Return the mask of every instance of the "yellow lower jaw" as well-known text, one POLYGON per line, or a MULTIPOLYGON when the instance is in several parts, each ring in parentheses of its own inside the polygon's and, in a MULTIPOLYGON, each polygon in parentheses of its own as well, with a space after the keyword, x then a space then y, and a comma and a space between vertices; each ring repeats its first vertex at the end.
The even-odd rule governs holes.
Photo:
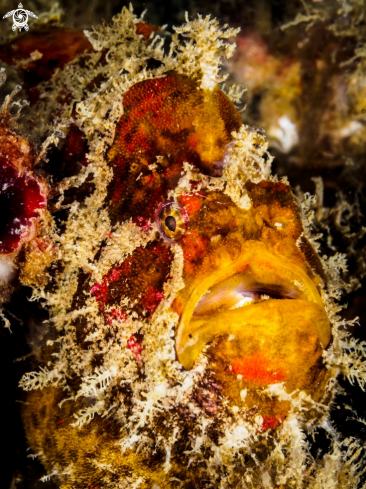
POLYGON ((192 292, 184 309, 176 336, 176 348, 178 359, 186 369, 191 369, 203 347, 217 336, 228 334, 239 334, 241 330, 252 328, 254 335, 256 327, 265 321, 266 328, 293 328, 296 321, 304 325, 304 335, 308 328, 307 321, 311 323, 316 329, 320 344, 324 349, 330 342, 330 325, 318 292, 313 282, 305 272, 295 263, 279 255, 269 252, 265 244, 258 241, 247 241, 243 247, 241 255, 235 262, 228 262, 227 266, 222 267, 200 282, 192 292), (296 289, 301 291, 302 300, 287 299, 275 300, 269 300, 237 309, 214 313, 207 316, 193 316, 197 303, 207 291, 225 281, 230 281, 230 277, 234 277, 238 274, 259 280, 263 283, 282 285, 288 287, 291 283, 296 289), (282 318, 275 321, 268 317, 264 320, 262 316, 264 311, 271 303, 272 312, 277 310, 282 318), (306 318, 305 322, 301 320, 302 316, 306 318))
MULTIPOLYGON (((319 331, 325 331, 329 325, 328 319, 323 308, 317 304, 308 301, 287 299, 283 300, 270 299, 259 303, 246 306, 242 308, 218 313, 214 315, 192 318, 189 327, 181 337, 179 361, 187 369, 191 369, 195 361, 205 346, 211 342, 215 337, 226 335, 234 339, 236 344, 241 344, 241 350, 235 354, 240 356, 251 355, 263 347, 268 358, 278 359, 278 351, 282 349, 287 359, 294 357, 304 366, 304 359, 300 360, 304 353, 304 344, 312 345, 316 342, 322 342, 319 337, 319 331)), ((227 358, 228 363, 233 359, 227 358)))

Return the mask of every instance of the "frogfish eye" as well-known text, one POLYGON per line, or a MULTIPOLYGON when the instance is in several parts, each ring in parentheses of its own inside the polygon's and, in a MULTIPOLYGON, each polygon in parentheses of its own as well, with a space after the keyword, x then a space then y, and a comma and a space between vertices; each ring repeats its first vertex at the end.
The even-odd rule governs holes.
POLYGON ((176 228, 176 221, 175 217, 171 216, 167 216, 165 220, 165 224, 168 229, 173 232, 175 232, 176 228))
POLYGON ((188 222, 188 215, 185 209, 180 206, 177 202, 171 200, 161 204, 155 213, 155 223, 160 234, 164 240, 171 243, 174 242, 184 234, 187 228, 188 222))

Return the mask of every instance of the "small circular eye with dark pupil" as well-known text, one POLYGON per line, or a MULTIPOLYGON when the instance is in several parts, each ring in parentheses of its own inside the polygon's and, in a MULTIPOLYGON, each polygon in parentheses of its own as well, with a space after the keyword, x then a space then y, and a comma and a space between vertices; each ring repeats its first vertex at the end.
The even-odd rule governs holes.
POLYGON ((177 223, 176 224, 176 219, 172 216, 167 216, 165 220, 165 224, 168 229, 173 232, 175 232, 177 223))
POLYGON ((164 240, 169 243, 172 244, 181 238, 187 230, 188 222, 188 215, 185 209, 176 202, 172 200, 169 200, 164 203, 161 203, 155 213, 155 222, 157 229, 164 240))

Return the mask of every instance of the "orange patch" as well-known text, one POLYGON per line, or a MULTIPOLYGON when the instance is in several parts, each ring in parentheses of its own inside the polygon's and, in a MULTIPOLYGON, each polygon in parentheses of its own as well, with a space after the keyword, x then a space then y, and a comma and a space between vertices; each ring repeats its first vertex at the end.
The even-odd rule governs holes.
POLYGON ((171 308, 180 316, 182 313, 184 308, 184 304, 183 300, 179 298, 175 298, 172 304, 171 308))
POLYGON ((263 423, 261 427, 258 431, 263 432, 269 429, 273 429, 279 425, 283 422, 285 416, 263 416, 263 423))
POLYGON ((197 261, 201 260, 207 252, 208 238, 203 237, 197 232, 191 232, 186 235, 182 238, 181 243, 183 250, 184 257, 185 271, 189 274, 194 273, 196 269, 196 265, 197 261))
POLYGON ((186 210, 189 215, 192 216, 200 209, 202 201, 201 198, 195 195, 189 194, 185 194, 180 197, 179 202, 186 210))
POLYGON ((276 362, 272 362, 266 358, 262 353, 256 353, 251 356, 233 360, 231 367, 231 371, 233 374, 242 376, 242 380, 256 384, 264 385, 268 385, 284 381, 287 379, 287 374, 283 369, 279 368, 276 362))

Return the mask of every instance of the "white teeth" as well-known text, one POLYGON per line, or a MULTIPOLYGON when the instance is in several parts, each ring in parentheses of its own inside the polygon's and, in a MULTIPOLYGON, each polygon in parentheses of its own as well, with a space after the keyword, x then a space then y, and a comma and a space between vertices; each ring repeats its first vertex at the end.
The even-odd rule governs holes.
POLYGON ((266 300, 270 299, 270 296, 263 294, 260 296, 261 301, 262 300, 266 300))
MULTIPOLYGON (((248 305, 256 301, 253 298, 249 297, 244 297, 238 301, 234 306, 230 307, 230 310, 232 310, 243 307, 244 306, 248 305)), ((268 295, 267 297, 269 298, 268 295)))

